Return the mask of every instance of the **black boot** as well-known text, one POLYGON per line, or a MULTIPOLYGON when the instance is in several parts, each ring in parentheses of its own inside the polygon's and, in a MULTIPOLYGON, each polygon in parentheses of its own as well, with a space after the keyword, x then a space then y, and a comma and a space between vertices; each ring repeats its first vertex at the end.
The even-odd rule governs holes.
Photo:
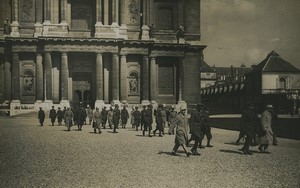
POLYGON ((212 147, 214 146, 210 145, 210 139, 208 139, 207 142, 207 147, 212 147))
POLYGON ((94 133, 96 133, 96 129, 94 127, 94 133))

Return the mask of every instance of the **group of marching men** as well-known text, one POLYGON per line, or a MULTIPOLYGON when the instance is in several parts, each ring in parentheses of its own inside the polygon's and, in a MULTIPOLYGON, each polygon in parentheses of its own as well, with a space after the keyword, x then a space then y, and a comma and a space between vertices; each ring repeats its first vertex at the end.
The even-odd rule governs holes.
MULTIPOLYGON (((205 135, 207 136, 207 147, 212 147, 209 142, 212 138, 211 131, 209 124, 209 113, 207 108, 202 104, 198 104, 196 108, 192 113, 190 118, 187 117, 186 110, 184 107, 180 108, 179 112, 175 111, 175 107, 174 105, 168 110, 164 104, 158 104, 158 108, 154 109, 151 104, 142 107, 141 111, 138 106, 133 106, 131 113, 131 122, 132 126, 136 131, 141 130, 144 137, 147 132, 149 137, 156 136, 157 131, 160 137, 164 137, 166 125, 168 128, 168 135, 175 135, 175 145, 171 154, 176 155, 177 150, 181 145, 185 151, 187 156, 191 154, 200 155, 197 151, 198 147, 202 147, 201 142, 205 135), (191 152, 187 152, 186 148, 193 139, 195 142, 191 152), (153 130, 152 125, 155 120, 156 126, 155 130, 153 130), (188 138, 188 133, 192 134, 189 140, 188 138)), ((90 124, 94 130, 94 133, 102 133, 101 129, 105 129, 108 121, 109 128, 113 129, 113 133, 117 133, 118 126, 121 124, 125 130, 129 117, 129 113, 127 109, 127 105, 123 105, 123 107, 120 111, 118 103, 113 106, 110 106, 108 111, 105 105, 100 112, 98 106, 94 111, 90 106, 86 109, 81 105, 78 107, 73 109, 65 107, 62 111, 59 106, 56 112, 53 105, 49 115, 53 127, 57 117, 58 125, 62 125, 63 120, 69 132, 72 125, 77 125, 80 132, 84 124, 90 124)), ((43 125, 45 117, 45 113, 41 107, 38 114, 41 127, 43 125)))

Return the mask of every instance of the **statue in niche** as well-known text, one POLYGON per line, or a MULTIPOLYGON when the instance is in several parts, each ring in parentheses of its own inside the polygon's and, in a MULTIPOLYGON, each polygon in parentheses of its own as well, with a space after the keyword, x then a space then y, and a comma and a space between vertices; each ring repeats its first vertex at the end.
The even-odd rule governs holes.
POLYGON ((31 19, 31 15, 32 17, 31 13, 33 6, 33 1, 31 0, 24 0, 23 3, 23 7, 22 5, 23 11, 23 16, 25 20, 27 20, 31 19))
POLYGON ((156 25, 152 24, 151 25, 149 28, 149 37, 151 38, 155 38, 155 26, 156 25))
POLYGON ((176 35, 177 39, 177 43, 179 43, 179 39, 184 39, 184 26, 182 25, 180 25, 177 31, 176 35))
POLYGON ((32 73, 27 71, 27 72, 24 73, 23 84, 23 88, 25 92, 33 92, 33 77, 32 73))
POLYGON ((139 15, 139 6, 137 1, 135 0, 130 0, 130 2, 128 6, 129 10, 129 19, 131 23, 135 23, 138 19, 139 15))
POLYGON ((9 35, 10 33, 10 24, 8 18, 6 18, 4 23, 3 26, 4 31, 3 32, 4 35, 9 35))
POLYGON ((130 93, 138 93, 138 82, 136 77, 133 76, 129 78, 129 85, 130 93))

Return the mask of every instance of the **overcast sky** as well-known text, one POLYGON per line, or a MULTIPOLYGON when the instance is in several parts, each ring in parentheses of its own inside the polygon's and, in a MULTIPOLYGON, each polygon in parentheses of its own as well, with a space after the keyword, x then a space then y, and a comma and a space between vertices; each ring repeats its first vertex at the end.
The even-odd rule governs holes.
POLYGON ((209 65, 224 66, 231 66, 229 65, 239 66, 243 62, 248 66, 260 63, 267 55, 270 51, 275 50, 284 59, 300 69, 300 0, 201 0, 201 27, 202 41, 207 47, 204 51, 204 56, 205 60, 209 65))

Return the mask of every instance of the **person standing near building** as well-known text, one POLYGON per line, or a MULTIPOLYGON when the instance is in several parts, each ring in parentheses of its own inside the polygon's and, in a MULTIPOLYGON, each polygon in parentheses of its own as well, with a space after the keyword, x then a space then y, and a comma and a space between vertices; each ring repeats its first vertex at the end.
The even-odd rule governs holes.
POLYGON ((163 129, 163 122, 162 113, 163 105, 161 104, 159 104, 155 114, 156 114, 156 124, 157 124, 156 128, 153 132, 153 135, 156 136, 156 131, 159 131, 159 137, 162 137, 163 129))
POLYGON ((166 134, 165 133, 164 128, 165 130, 167 119, 167 114, 166 105, 164 104, 162 105, 161 114, 163 127, 162 131, 162 135, 166 134))
POLYGON ((177 112, 175 111, 175 107, 173 104, 169 113, 168 119, 169 127, 168 134, 171 135, 171 134, 174 135, 175 122, 176 120, 177 112))
POLYGON ((58 107, 57 114, 57 118, 59 127, 61 125, 62 125, 63 114, 63 110, 62 112, 60 107, 58 107))
POLYGON ((78 115, 77 119, 78 131, 82 131, 82 126, 83 126, 87 116, 86 114, 86 110, 84 109, 82 105, 80 105, 80 107, 78 109, 78 115))
POLYGON ((64 119, 67 108, 65 106, 63 110, 63 115, 64 123, 66 123, 65 118, 64 119))
POLYGON ((88 104, 87 114, 89 122, 89 124, 90 126, 93 119, 93 110, 88 104))
POLYGON ((121 118, 122 128, 124 128, 125 130, 128 121, 129 115, 127 108, 126 110, 126 105, 124 105, 122 110, 121 111, 121 118))
POLYGON ((272 123, 272 119, 273 107, 272 105, 267 105, 266 108, 266 110, 262 113, 261 118, 261 123, 260 121, 261 126, 260 143, 260 144, 259 148, 258 148, 260 152, 264 152, 269 153, 267 150, 269 146, 270 143, 272 143, 273 139, 272 123))
POLYGON ((148 136, 151 137, 152 137, 151 134, 153 120, 153 116, 152 105, 150 105, 152 104, 148 105, 148 107, 145 112, 144 123, 143 137, 144 135, 145 137, 145 133, 148 129, 148 136))
POLYGON ((278 114, 274 111, 276 110, 273 110, 271 116, 272 114, 272 121, 271 125, 272 123, 273 138, 273 143, 271 143, 275 146, 278 146, 277 133, 278 129, 277 131, 278 127, 278 121, 277 123, 278 119, 278 114))
POLYGON ((73 117, 74 115, 72 110, 69 108, 68 108, 65 113, 64 119, 65 119, 66 126, 68 131, 70 131, 70 129, 73 125, 73 121, 72 123, 73 117))
POLYGON ((55 111, 54 107, 53 105, 51 111, 50 109, 49 118, 51 119, 51 123, 53 127, 55 122, 56 116, 56 109, 55 111))
POLYGON ((243 132, 245 133, 246 137, 244 145, 242 149, 243 153, 246 154, 252 155, 252 152, 249 151, 250 146, 253 144, 254 143, 252 143, 255 136, 255 130, 257 126, 258 122, 258 116, 254 109, 254 105, 253 104, 249 104, 247 108, 243 113, 241 117, 241 123, 243 128, 244 128, 243 132))
MULTIPOLYGON (((206 135, 207 139, 207 143, 206 147, 213 147, 210 143, 212 138, 211 129, 209 119, 209 111, 208 107, 205 106, 203 109, 203 121, 204 131, 204 135, 206 135)), ((202 140, 201 140, 199 145, 201 146, 202 144, 202 140)))
POLYGON ((45 113, 42 109, 42 107, 39 108, 38 116, 39 122, 42 127, 44 122, 45 117, 45 113))
POLYGON ((102 124, 102 126, 105 130, 106 128, 107 119, 108 115, 108 111, 106 110, 106 106, 104 106, 101 112, 101 116, 102 120, 101 118, 102 124))
POLYGON ((102 124, 101 126, 102 121, 102 117, 101 112, 100 112, 98 107, 96 107, 96 110, 93 114, 93 124, 94 132, 95 134, 98 128, 98 133, 100 134, 102 133, 101 128, 102 124))
POLYGON ((142 110, 141 111, 141 130, 144 130, 145 128, 144 124, 145 125, 146 108, 146 106, 144 105, 142 110))
POLYGON ((110 129, 112 129, 113 123, 114 125, 113 120, 113 109, 111 105, 109 112, 108 110, 108 116, 107 114, 108 120, 108 121, 110 129))
POLYGON ((186 109, 181 109, 173 123, 175 124, 176 129, 175 144, 172 151, 172 155, 176 155, 176 153, 179 147, 181 146, 185 152, 187 156, 188 157, 189 157, 191 153, 189 151, 188 153, 185 145, 188 139, 188 119, 186 116, 186 109))
POLYGON ((137 132, 138 130, 139 125, 140 127, 141 117, 141 113, 138 109, 138 106, 136 106, 134 112, 132 114, 131 118, 134 119, 134 126, 136 130, 137 132))
POLYGON ((113 122, 114 126, 113 133, 119 133, 115 130, 119 128, 118 127, 120 120, 120 114, 119 105, 117 104, 115 104, 115 109, 113 111, 113 122))
POLYGON ((204 134, 203 129, 203 104, 197 104, 196 109, 194 112, 192 112, 190 121, 191 125, 191 135, 192 133, 191 140, 195 140, 193 148, 191 150, 192 154, 195 155, 199 155, 201 154, 197 152, 197 148, 200 142, 203 138, 204 134))

